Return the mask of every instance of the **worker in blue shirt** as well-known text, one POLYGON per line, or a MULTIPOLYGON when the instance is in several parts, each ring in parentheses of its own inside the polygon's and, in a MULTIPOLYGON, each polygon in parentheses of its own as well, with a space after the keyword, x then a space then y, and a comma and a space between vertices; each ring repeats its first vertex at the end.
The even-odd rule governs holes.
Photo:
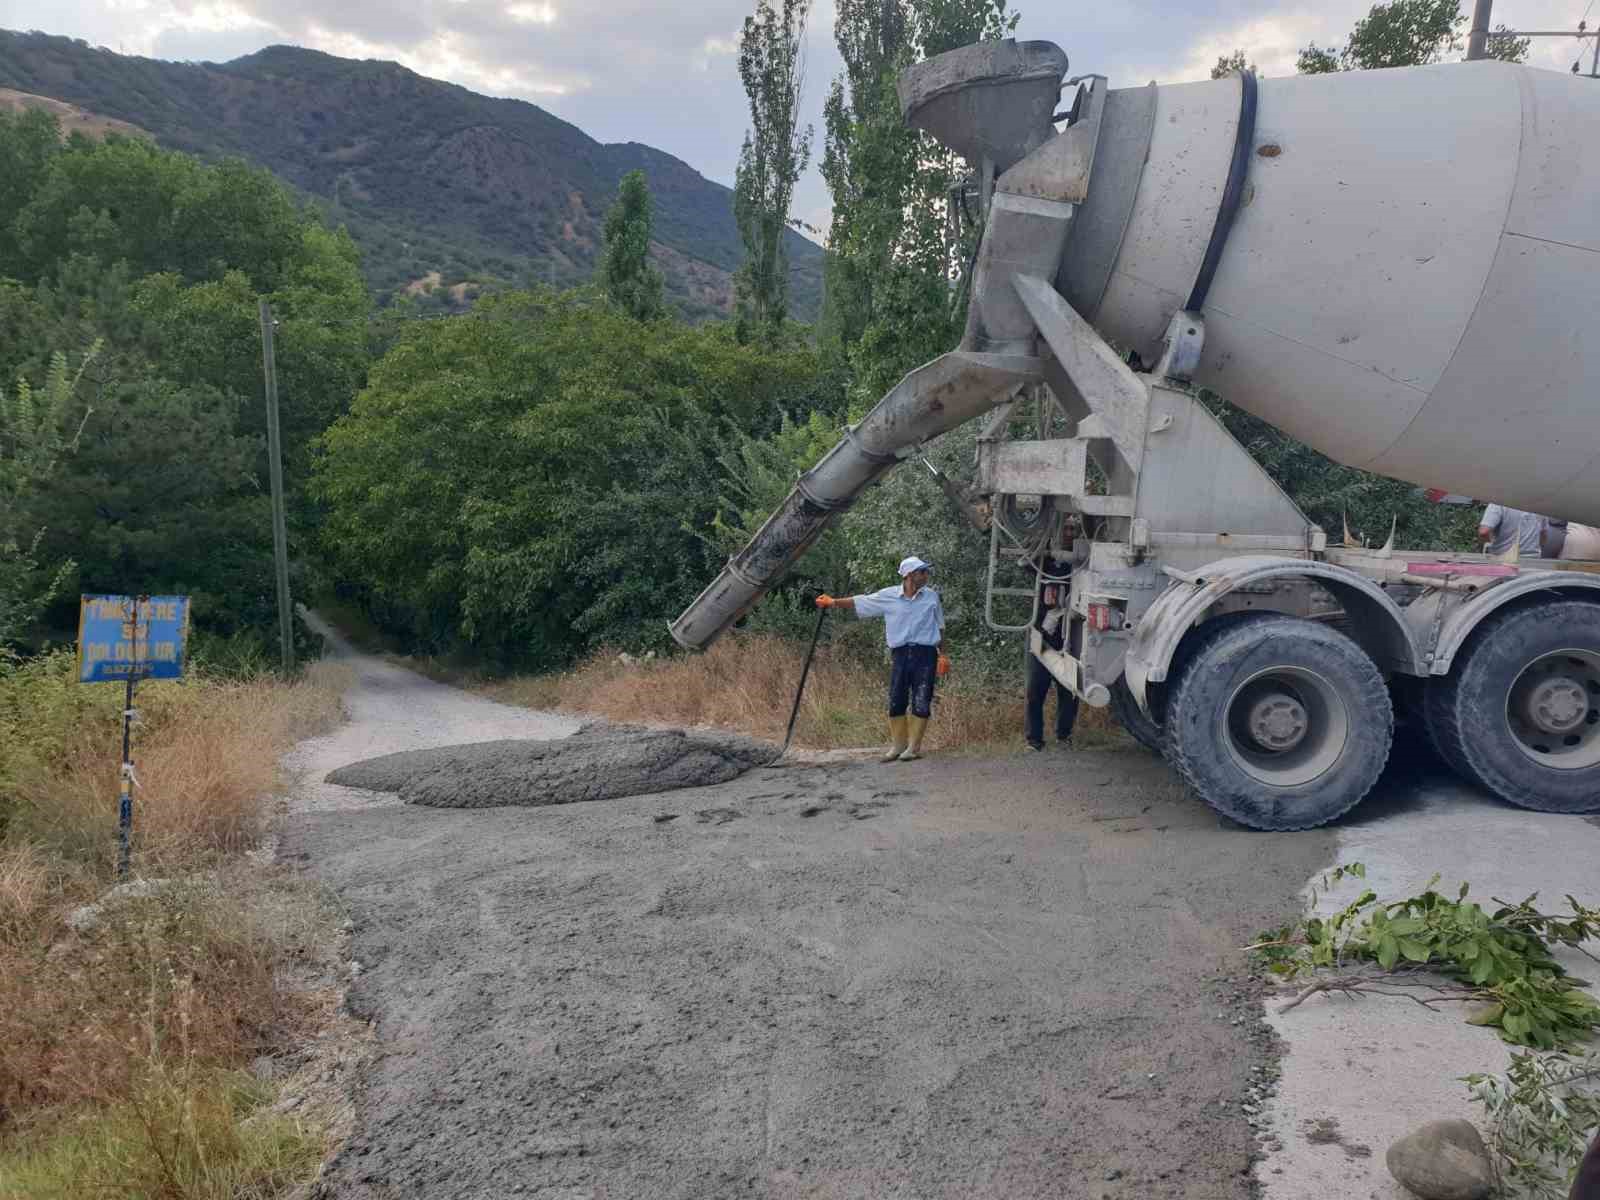
POLYGON ((921 758, 920 749, 931 713, 935 677, 948 673, 949 661, 943 652, 944 615, 938 593, 927 584, 932 565, 913 555, 900 562, 901 585, 887 587, 871 594, 837 598, 824 594, 816 598, 818 608, 837 607, 855 611, 859 619, 883 617, 892 664, 889 692, 889 716, 892 745, 882 761, 909 761, 921 758))

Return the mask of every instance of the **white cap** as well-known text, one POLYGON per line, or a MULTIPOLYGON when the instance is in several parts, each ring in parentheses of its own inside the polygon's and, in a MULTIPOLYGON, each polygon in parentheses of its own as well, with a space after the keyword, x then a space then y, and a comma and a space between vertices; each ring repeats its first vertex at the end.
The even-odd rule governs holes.
POLYGON ((902 560, 899 566, 899 575, 903 578, 918 570, 931 570, 933 565, 915 556, 910 556, 902 560))

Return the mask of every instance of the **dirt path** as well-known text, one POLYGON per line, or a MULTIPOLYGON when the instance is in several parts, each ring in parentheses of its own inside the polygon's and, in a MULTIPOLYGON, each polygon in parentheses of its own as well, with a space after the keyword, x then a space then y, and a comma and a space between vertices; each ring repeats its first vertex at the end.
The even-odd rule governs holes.
MULTIPOLYGON (((761 770, 722 786, 554 808, 447 810, 395 805, 392 797, 314 785, 285 829, 283 851, 337 888, 356 917, 354 1009, 376 1020, 381 1047, 360 1087, 356 1133, 329 1169, 324 1194, 340 1197, 1179 1197, 1197 1200, 1248 1197, 1253 1136, 1238 1104, 1269 1050, 1233 946, 1294 907, 1299 886, 1328 861, 1329 834, 1241 834, 1183 795, 1158 759, 1132 751, 761 770)), ((551 736, 551 718, 498 707, 358 656, 350 726, 308 749, 302 765, 322 769, 386 750, 498 736, 551 736)))

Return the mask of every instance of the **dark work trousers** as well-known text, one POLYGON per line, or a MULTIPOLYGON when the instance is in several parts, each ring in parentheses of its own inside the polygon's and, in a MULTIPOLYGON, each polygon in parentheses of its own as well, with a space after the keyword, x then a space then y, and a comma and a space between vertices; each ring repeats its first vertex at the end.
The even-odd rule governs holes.
POLYGON ((1032 653, 1028 653, 1025 722, 1025 738, 1030 745, 1041 746, 1043 742, 1043 712, 1046 698, 1053 683, 1056 691, 1056 737, 1063 742, 1070 737, 1077 713, 1078 699, 1071 691, 1053 677, 1043 663, 1032 653))
POLYGON ((905 715, 909 706, 913 715, 925 719, 930 718, 937 666, 937 648, 933 646, 909 644, 891 649, 892 668, 889 692, 889 717, 897 717, 905 715))

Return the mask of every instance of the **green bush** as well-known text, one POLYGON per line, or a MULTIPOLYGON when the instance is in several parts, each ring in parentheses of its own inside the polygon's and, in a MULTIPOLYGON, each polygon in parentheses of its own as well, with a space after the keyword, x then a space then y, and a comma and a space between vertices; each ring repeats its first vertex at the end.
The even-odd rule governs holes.
POLYGON ((731 440, 778 430, 784 413, 806 414, 819 403, 815 355, 799 344, 770 349, 739 345, 725 328, 636 321, 593 292, 537 292, 491 297, 466 319, 412 324, 372 372, 369 384, 322 440, 316 478, 318 498, 328 509, 322 537, 334 575, 384 628, 404 631, 417 648, 436 653, 461 643, 498 662, 558 665, 603 642, 645 648, 667 646, 666 625, 720 566, 712 544, 727 472, 718 455, 731 440))

